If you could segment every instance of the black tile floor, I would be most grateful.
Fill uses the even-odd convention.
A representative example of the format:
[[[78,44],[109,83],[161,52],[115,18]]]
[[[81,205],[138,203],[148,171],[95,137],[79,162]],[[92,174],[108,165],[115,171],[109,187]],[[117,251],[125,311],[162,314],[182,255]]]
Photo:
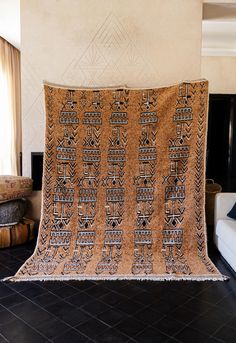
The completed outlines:
[[[210,255],[222,273],[232,276],[230,280],[225,282],[154,282],[122,281],[42,282],[0,283],[0,342],[27,343],[47,342],[64,343],[96,342],[100,343],[137,342],[149,343],[176,342],[192,343],[198,342],[218,343],[216,342],[236,343],[236,280],[235,276],[221,259],[216,251],[212,247]],[[0,251],[0,278],[12,275],[32,253],[35,242],[28,245],[17,247]]]

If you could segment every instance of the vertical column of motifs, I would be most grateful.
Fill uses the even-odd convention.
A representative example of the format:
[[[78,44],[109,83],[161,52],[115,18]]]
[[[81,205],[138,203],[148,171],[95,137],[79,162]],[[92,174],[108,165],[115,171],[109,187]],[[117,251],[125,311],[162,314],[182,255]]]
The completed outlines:
[[[173,121],[175,128],[176,136],[169,139],[169,150],[170,172],[168,175],[163,177],[163,184],[166,184],[165,189],[165,225],[163,231],[162,249],[165,260],[166,268],[166,273],[179,273],[190,274],[191,271],[183,252],[184,229],[183,227],[184,215],[186,210],[185,206],[186,188],[186,173],[188,169],[188,160],[190,153],[190,146],[188,143],[192,136],[191,129],[193,116],[191,104],[192,98],[190,90],[191,85],[184,83],[179,86],[179,95],[177,98],[175,113],[173,116]]]
[[[78,179],[79,190],[78,207],[78,227],[75,247],[72,258],[64,267],[64,273],[76,272],[81,274],[85,272],[87,266],[93,255],[93,251],[96,233],[92,228],[96,216],[97,196],[97,188],[100,182],[99,176],[100,174],[100,162],[101,158],[100,143],[100,138],[102,119],[101,109],[103,108],[103,99],[100,91],[91,91],[92,99],[86,99],[86,92],[82,91],[80,99],[81,108],[91,108],[91,111],[85,111],[83,117],[83,124],[86,128],[86,132],[83,144],[83,176]]]
[[[56,265],[52,261],[48,269],[47,262],[47,255],[48,239],[52,222],[50,216],[52,208],[52,172],[54,152],[54,142],[53,144],[54,136],[53,132],[55,128],[55,124],[53,116],[53,93],[54,89],[51,87],[47,87],[47,89],[45,88],[46,97],[45,99],[47,111],[47,125],[46,129],[47,131],[45,145],[44,169],[43,190],[43,215],[41,220],[37,247],[35,252],[33,256],[24,264],[18,272],[19,275],[24,275],[26,272],[30,275],[35,275],[41,272],[46,274],[51,272],[55,269]]]
[[[199,101],[198,122],[198,126],[196,148],[196,153],[195,176],[195,192],[194,196],[196,203],[195,213],[196,225],[197,247],[198,251],[198,255],[201,260],[205,266],[208,272],[215,273],[215,268],[207,256],[206,238],[205,229],[203,205],[204,179],[204,171],[205,155],[204,157],[205,141],[206,137],[205,133],[206,127],[205,129],[206,122],[207,112],[206,100],[208,95],[207,84],[206,82],[199,82],[199,95],[200,93]]]
[[[137,204],[136,213],[136,228],[134,232],[134,260],[132,266],[132,274],[138,274],[142,273],[149,274],[153,272],[153,254],[152,250],[153,242],[151,225],[152,215],[154,211],[153,205],[154,197],[154,191],[156,180],[156,168],[157,158],[156,139],[158,120],[156,108],[157,106],[157,93],[153,90],[147,90],[140,94],[142,94],[140,102],[140,108],[141,112],[139,118],[140,129],[141,131],[139,138],[139,152],[138,156],[139,162],[139,175],[134,178],[134,184],[136,187],[136,198]]]
[[[53,273],[58,264],[64,260],[68,253],[71,241],[72,232],[70,226],[70,221],[73,214],[74,192],[76,161],[77,128],[79,121],[77,114],[76,107],[77,103],[74,99],[74,91],[70,90],[66,91],[65,99],[62,103],[62,107],[59,113],[57,125],[57,129],[59,133],[59,137],[57,139],[57,144],[55,148],[56,156],[56,161],[55,165],[56,171],[54,186],[51,190],[52,205],[53,207],[52,214],[53,218],[50,233],[50,237],[46,253],[39,266],[39,272],[43,272],[49,274]]]
[[[113,99],[110,105],[112,112],[110,119],[111,133],[109,139],[107,163],[108,161],[108,171],[107,175],[103,180],[103,186],[106,187],[106,226],[109,228],[105,230],[104,244],[103,246],[102,257],[96,268],[96,273],[99,274],[104,272],[108,272],[111,274],[115,274],[118,269],[118,265],[121,260],[122,254],[122,243],[123,231],[120,227],[123,219],[124,210],[125,192],[124,182],[125,178],[126,147],[127,143],[127,130],[125,127],[128,123],[128,115],[127,111],[128,105],[128,100],[129,90],[117,90],[113,92]]]

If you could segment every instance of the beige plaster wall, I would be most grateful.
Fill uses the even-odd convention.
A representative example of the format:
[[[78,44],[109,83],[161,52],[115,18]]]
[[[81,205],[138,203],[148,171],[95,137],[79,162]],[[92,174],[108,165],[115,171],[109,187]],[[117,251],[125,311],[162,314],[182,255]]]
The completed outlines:
[[[209,89],[210,93],[223,94],[236,94],[236,57],[214,56],[207,56],[202,58],[202,64],[201,71],[202,77],[209,79]]]
[[[196,79],[200,77],[201,71],[201,34],[202,0],[174,0],[168,1],[156,0],[26,0],[21,0],[21,29],[22,75],[23,154],[23,174],[31,177],[31,152],[44,151],[44,108],[42,86],[42,81],[46,80],[55,83],[79,86],[103,86],[120,85],[148,87],[166,85],[178,82],[185,79]]]
[[[203,3],[227,3],[225,4],[230,3],[236,3],[236,0],[203,0]]]

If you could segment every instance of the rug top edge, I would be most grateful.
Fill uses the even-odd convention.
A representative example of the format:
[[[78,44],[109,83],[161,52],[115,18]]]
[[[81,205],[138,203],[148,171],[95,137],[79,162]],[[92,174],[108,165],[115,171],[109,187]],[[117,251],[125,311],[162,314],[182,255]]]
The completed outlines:
[[[103,91],[108,90],[126,89],[129,90],[144,90],[159,89],[163,89],[178,86],[182,84],[183,83],[188,83],[188,84],[204,82],[210,82],[205,78],[201,78],[199,79],[187,80],[183,80],[176,83],[166,85],[162,85],[158,86],[158,85],[150,87],[130,87],[126,85],[117,85],[99,86],[87,87],[68,85],[63,85],[47,81],[48,80],[43,80],[43,86],[47,86],[55,88],[67,89],[78,90],[82,90],[93,91],[94,89]]]

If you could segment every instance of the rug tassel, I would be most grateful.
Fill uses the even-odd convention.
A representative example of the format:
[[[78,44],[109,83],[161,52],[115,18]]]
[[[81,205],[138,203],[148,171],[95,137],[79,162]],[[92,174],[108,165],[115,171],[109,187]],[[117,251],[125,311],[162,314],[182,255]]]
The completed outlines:
[[[120,277],[122,276],[114,277],[96,277],[86,276],[84,277],[80,276],[79,278],[71,276],[65,277],[67,276],[49,277],[45,276],[37,277],[39,276],[31,277],[20,277],[14,276],[6,277],[0,281],[3,282],[15,282],[38,281],[67,281],[71,280],[80,281],[78,282],[87,280],[96,281],[109,281],[120,280],[118,281],[127,280],[136,280],[145,282],[146,281],[160,282],[183,281],[198,281],[196,282],[211,281],[215,282],[218,281],[229,281],[230,277],[226,275],[221,274],[216,276],[198,276],[188,277],[184,276],[178,277],[168,277],[164,275],[159,277],[150,278],[146,277]]]
[[[10,277],[6,277],[2,279],[1,278],[1,282],[6,282],[10,281],[11,282],[15,281],[15,277],[13,276],[8,276]]]
[[[230,279],[230,277],[222,274],[222,277],[223,281],[229,281]]]

